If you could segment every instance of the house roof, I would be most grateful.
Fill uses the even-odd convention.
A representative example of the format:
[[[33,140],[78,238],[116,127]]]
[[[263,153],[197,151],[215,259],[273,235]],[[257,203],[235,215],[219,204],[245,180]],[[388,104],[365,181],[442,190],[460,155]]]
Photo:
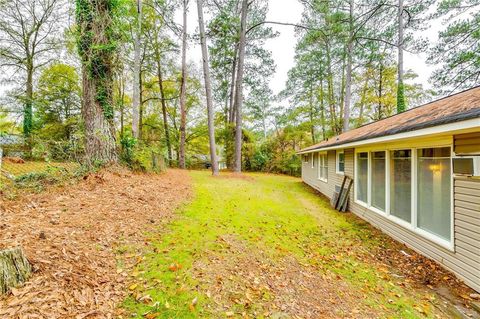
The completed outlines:
[[[14,145],[21,144],[24,142],[23,137],[18,135],[6,134],[4,135],[0,134],[0,145],[5,145],[3,146],[10,145]]]
[[[410,109],[402,113],[394,115],[378,121],[370,123],[355,129],[346,132],[301,150],[297,153],[303,153],[315,150],[320,150],[329,147],[339,146],[348,143],[357,142],[374,138],[382,137],[400,133],[409,132],[421,129],[467,120],[480,117],[480,86]]]

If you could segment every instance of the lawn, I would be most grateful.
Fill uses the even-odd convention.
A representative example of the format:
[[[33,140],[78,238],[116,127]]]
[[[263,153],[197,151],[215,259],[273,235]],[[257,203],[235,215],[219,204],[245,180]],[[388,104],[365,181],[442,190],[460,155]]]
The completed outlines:
[[[2,164],[1,168],[5,171],[14,176],[19,176],[32,173],[44,173],[53,168],[63,168],[68,171],[72,171],[78,168],[80,164],[74,163],[61,163],[51,162],[31,161],[27,161],[24,163],[15,163],[4,161]]]
[[[130,294],[123,304],[124,308],[138,318],[243,317],[257,318],[270,317],[357,317],[406,318],[432,317],[437,313],[435,295],[412,287],[384,265],[372,259],[378,247],[388,245],[383,236],[375,236],[368,225],[355,217],[332,210],[325,199],[320,197],[298,179],[282,176],[259,174],[249,174],[238,177],[228,174],[215,178],[204,172],[191,172],[195,195],[191,202],[178,211],[177,217],[155,233],[148,234],[143,250],[133,252],[139,255],[138,264],[131,275]],[[120,253],[128,254],[128,249]]]

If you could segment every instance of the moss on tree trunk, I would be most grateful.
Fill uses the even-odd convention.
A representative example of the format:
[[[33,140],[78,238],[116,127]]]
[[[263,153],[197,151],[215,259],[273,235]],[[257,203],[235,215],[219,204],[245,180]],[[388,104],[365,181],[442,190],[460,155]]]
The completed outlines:
[[[10,289],[19,285],[25,282],[30,276],[32,272],[31,266],[20,247],[10,249],[2,250],[0,252],[0,294],[7,293]]]

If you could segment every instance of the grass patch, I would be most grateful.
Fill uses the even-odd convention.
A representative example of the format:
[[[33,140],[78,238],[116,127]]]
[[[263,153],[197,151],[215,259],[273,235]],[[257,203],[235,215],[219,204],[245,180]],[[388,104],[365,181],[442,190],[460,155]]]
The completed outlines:
[[[139,318],[172,318],[221,317],[225,314],[212,313],[211,309],[206,307],[209,298],[205,293],[209,287],[203,287],[192,275],[190,270],[194,262],[204,259],[211,252],[228,257],[218,240],[222,235],[233,235],[242,239],[251,248],[265,251],[272,260],[278,260],[285,256],[294,256],[299,262],[314,265],[318,271],[319,276],[326,273],[334,274],[350,285],[352,289],[361,290],[364,297],[363,303],[379,309],[388,318],[416,318],[428,313],[429,309],[419,307],[418,297],[410,290],[406,290],[379,268],[369,262],[367,256],[379,240],[372,234],[366,224],[331,209],[327,201],[319,197],[297,179],[284,176],[260,174],[248,174],[249,178],[214,178],[205,172],[192,172],[195,195],[194,200],[180,211],[177,219],[155,234],[149,234],[149,246],[132,275],[134,279],[129,287],[131,293],[122,306]]]
[[[87,170],[78,163],[65,163],[47,162],[27,161],[24,163],[13,163],[6,161],[2,163],[2,172],[0,179],[0,190],[6,193],[10,197],[14,198],[16,194],[16,190],[23,189],[39,192],[44,190],[48,186],[60,184],[75,177],[83,176]]]

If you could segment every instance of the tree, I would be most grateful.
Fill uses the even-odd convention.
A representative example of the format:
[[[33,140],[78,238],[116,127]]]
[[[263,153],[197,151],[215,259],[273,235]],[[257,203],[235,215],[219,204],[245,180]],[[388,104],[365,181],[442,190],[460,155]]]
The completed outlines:
[[[211,84],[208,54],[207,46],[206,41],[204,20],[203,15],[203,0],[197,0],[197,4],[199,25],[200,37],[202,52],[202,58],[206,95],[207,104],[208,124],[210,152],[212,172],[213,176],[218,175],[218,162],[216,150],[215,132],[214,123],[214,114],[212,96],[211,88]]]
[[[450,92],[460,89],[466,89],[480,84],[480,34],[479,30],[480,22],[480,1],[476,0],[465,0],[451,1],[444,0],[439,1],[435,18],[446,17],[447,27],[439,32],[439,41],[431,50],[428,62],[433,65],[439,66],[432,76],[432,80],[441,87],[445,88]]]
[[[352,77],[353,51],[353,45],[355,32],[354,27],[354,12],[355,0],[349,0],[349,28],[348,26],[349,32],[347,43],[347,47],[346,76],[346,85],[345,100],[343,126],[343,131],[345,132],[349,130],[350,120],[351,89],[352,85]]]
[[[34,88],[34,75],[37,70],[50,62],[50,55],[53,50],[57,49],[59,25],[63,13],[60,0],[12,0],[10,1],[0,1],[0,66],[2,69],[7,68],[13,69],[13,75],[20,71],[22,85],[25,89],[25,95],[23,99],[23,132],[26,137],[30,136],[33,126],[33,108],[34,100],[33,96]]]
[[[132,121],[132,130],[134,138],[138,139],[140,136],[140,115],[141,101],[140,97],[141,85],[141,62],[142,40],[142,0],[136,0],[137,4],[136,6],[137,20],[137,24],[135,32],[134,49],[134,68],[133,72],[134,76],[133,87]]]
[[[180,141],[179,160],[179,164],[180,168],[185,169],[186,165],[185,160],[185,154],[186,132],[186,87],[187,67],[186,62],[187,40],[187,12],[188,0],[183,0],[183,19],[182,42],[182,55],[181,78],[180,101],[181,124],[180,122]]]
[[[35,129],[39,131],[49,127],[48,134],[50,139],[56,139],[69,140],[74,130],[78,128],[81,105],[80,97],[81,93],[78,74],[73,66],[61,63],[54,63],[43,70],[39,78],[35,97],[37,109],[35,120]]]
[[[224,156],[227,166],[233,169],[234,159],[234,148],[236,117],[236,83],[238,67],[241,20],[241,0],[216,0],[208,7],[213,17],[209,22],[208,29],[210,44],[209,48],[212,74],[213,97],[216,103],[223,105],[223,110],[221,117],[224,125],[220,135],[224,143]],[[256,103],[250,99],[256,99],[251,93],[256,88],[267,85],[275,71],[276,67],[271,52],[265,49],[265,41],[278,36],[265,22],[268,10],[268,0],[259,0],[249,3],[248,8],[245,55],[243,81],[243,102],[252,105]],[[249,118],[242,116],[242,129],[249,124]]]
[[[173,68],[174,59],[178,57],[178,45],[170,36],[167,31],[170,27],[174,10],[172,6],[173,2],[165,1],[145,1],[144,20],[143,26],[144,30],[146,55],[145,70],[146,74],[154,75],[159,88],[156,100],[160,103],[163,124],[164,134],[163,138],[165,142],[169,166],[172,165],[173,157],[173,145],[175,142],[172,138],[172,123],[169,119],[169,105],[178,100],[178,91],[175,98],[169,97],[166,88],[170,80],[176,82],[179,78],[174,73],[178,70]],[[175,34],[181,33],[175,26],[173,30]]]
[[[404,17],[403,19],[404,9],[403,0],[398,0],[398,13],[397,17],[398,21],[398,43],[397,41],[398,49],[398,68],[397,91],[397,113],[403,113],[406,109],[404,94],[404,87],[403,78],[404,72],[403,68],[404,63],[403,58],[404,26]]]
[[[384,104],[385,84],[385,73],[397,61],[402,61],[400,51],[400,59],[395,59],[398,45],[397,32],[399,23],[391,18],[398,8],[398,2],[353,0],[340,0],[330,1],[314,0],[304,4],[304,11],[301,23],[295,26],[300,37],[296,47],[295,66],[289,73],[289,79],[282,97],[289,97],[292,108],[288,114],[295,114],[301,122],[299,128],[307,130],[314,144],[320,136],[324,139],[348,130],[350,125],[363,125],[367,119],[379,119],[391,113],[390,102],[387,109]],[[408,25],[410,32],[420,28],[420,21],[424,21],[423,14],[426,10],[426,1],[412,0],[396,14],[408,16]],[[371,108],[366,101],[370,89],[375,89],[379,93],[377,108]],[[402,47],[407,44],[414,49],[422,42],[417,40],[410,33],[401,41]],[[403,66],[399,69],[395,66],[396,74],[401,73],[401,95],[408,84],[403,83]],[[398,82],[393,96],[397,101]]]
[[[243,82],[244,68],[245,56],[247,20],[248,0],[242,0],[241,18],[241,22],[239,46],[236,84],[235,93],[236,122],[235,129],[235,161],[234,172],[241,172],[242,168],[242,115],[243,93]]]
[[[91,164],[117,162],[116,138],[113,120],[113,98],[112,85],[114,81],[114,64],[116,60],[116,52],[117,48],[115,26],[114,22],[119,3],[113,0],[76,0],[77,46],[82,65],[82,85],[83,89],[82,100],[82,114],[85,125],[85,140],[87,162]]]

